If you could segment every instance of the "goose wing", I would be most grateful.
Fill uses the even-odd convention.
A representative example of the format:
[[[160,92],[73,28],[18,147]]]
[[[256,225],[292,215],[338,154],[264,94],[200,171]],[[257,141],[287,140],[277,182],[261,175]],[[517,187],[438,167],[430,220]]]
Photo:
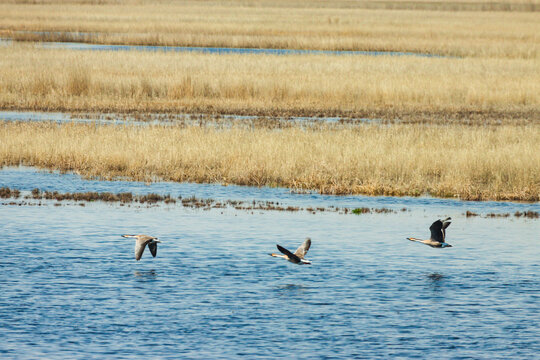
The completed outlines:
[[[157,253],[157,242],[150,242],[149,244],[148,242],[148,247],[153,257],[156,257]]]
[[[278,250],[289,258],[289,260],[295,263],[300,263],[301,261],[301,259],[296,255],[292,253],[288,250],[279,245],[277,245]]]
[[[443,225],[442,226],[443,242],[445,242],[446,236],[446,228],[452,223],[448,220],[452,220],[451,219],[449,216],[447,219],[442,220]]]
[[[137,239],[135,245],[135,258],[137,261],[141,259],[147,243],[147,240],[145,240]]]
[[[444,237],[442,232],[442,228],[443,224],[441,220],[436,220],[430,227],[431,235],[431,239],[440,243],[444,242]]]
[[[449,226],[451,222],[449,220],[452,218],[446,218],[448,219],[440,220],[440,219],[434,222],[430,227],[431,235],[431,239],[440,243],[444,243],[445,241],[445,229]]]
[[[300,247],[295,251],[294,255],[295,255],[301,259],[305,258],[304,257],[307,253],[311,245],[311,240],[310,238],[306,238],[306,239]]]
[[[147,235],[139,234],[137,235],[122,235],[122,237],[127,238],[134,238],[138,240],[143,240],[145,241],[150,240],[155,238],[155,237]]]

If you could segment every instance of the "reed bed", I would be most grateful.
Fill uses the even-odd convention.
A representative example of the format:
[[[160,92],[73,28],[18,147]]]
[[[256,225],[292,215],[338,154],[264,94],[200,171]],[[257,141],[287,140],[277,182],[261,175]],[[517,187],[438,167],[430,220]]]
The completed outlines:
[[[214,55],[193,53],[87,52],[45,49],[28,45],[0,46],[0,109],[59,111],[206,113],[211,114],[241,114],[278,116],[338,116],[395,119],[417,119],[436,118],[448,121],[455,119],[497,120],[520,119],[536,122],[540,119],[540,59],[439,58],[302,55],[277,56],[267,55]]]
[[[538,20],[540,1],[534,0],[526,1],[514,0],[495,2],[485,0],[467,1],[330,1],[311,0],[302,1],[209,1],[67,1],[6,2],[0,5],[0,35],[30,41],[79,41],[97,43],[120,44],[269,48],[345,50],[399,51],[458,56],[520,58],[538,58],[540,54],[540,24]]]
[[[233,128],[223,130],[195,126],[187,127],[153,126],[143,127],[99,126],[83,124],[20,123],[4,122],[0,124],[0,165],[7,166],[20,164],[64,171],[73,171],[87,177],[114,179],[186,181],[243,185],[288,187],[294,190],[310,189],[326,194],[364,194],[373,195],[458,197],[469,200],[515,200],[538,201],[540,197],[540,133],[538,125],[482,127],[423,125],[396,125],[388,126],[366,125],[348,129],[310,130],[298,128],[288,128],[280,130]]]

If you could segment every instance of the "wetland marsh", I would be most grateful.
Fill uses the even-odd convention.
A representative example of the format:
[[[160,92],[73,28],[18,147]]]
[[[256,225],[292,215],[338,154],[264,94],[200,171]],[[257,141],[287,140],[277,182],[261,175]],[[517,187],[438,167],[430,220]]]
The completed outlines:
[[[193,184],[114,182],[85,180],[70,174],[36,172],[32,169],[3,168],[0,172],[0,186],[17,186],[24,191],[38,187],[63,191],[87,190],[172,193],[176,195],[236,199],[278,199],[285,204],[321,206],[383,206],[399,209],[406,203],[410,211],[383,214],[343,215],[332,212],[287,212],[184,208],[173,205],[154,207],[131,207],[92,202],[84,206],[54,206],[55,200],[42,200],[41,206],[13,206],[0,203],[0,214],[6,241],[15,245],[1,248],[0,326],[7,340],[0,347],[3,358],[36,358],[101,357],[136,358],[151,353],[154,358],[275,358],[300,349],[297,358],[331,357],[335,358],[410,357],[438,356],[445,357],[531,358],[539,351],[537,325],[540,320],[538,247],[535,241],[540,230],[538,219],[465,217],[465,208],[484,213],[491,211],[540,210],[539,205],[504,202],[468,202],[427,198],[343,197],[291,193],[285,190]],[[443,252],[406,241],[405,236],[426,234],[434,216],[453,216],[447,237],[455,247]],[[314,240],[310,251],[311,267],[296,267],[269,257],[277,242],[286,246],[296,245],[307,235]],[[162,242],[155,260],[146,253],[140,263],[133,260],[133,244],[118,235],[131,232],[159,233]],[[441,335],[430,341],[424,341],[434,333]]]
[[[437,358],[533,359],[540,353],[540,262],[540,29],[538,1],[308,0],[278,1],[12,0],[0,4],[0,224],[4,246],[0,247],[0,355],[1,359],[70,358],[310,359]],[[426,238],[433,220],[452,217],[445,239],[454,247],[436,250],[405,239],[411,236]],[[311,237],[310,265],[301,267],[269,257],[278,244],[293,250],[306,237]],[[121,234],[146,233],[162,240],[156,259],[146,252],[139,263],[133,259],[133,243]]]
[[[374,118],[416,120],[437,119],[448,122],[469,119],[476,121],[538,120],[540,116],[540,58],[431,58],[399,56],[272,55],[94,51],[84,52],[66,49],[52,49],[17,43],[0,47],[1,66],[0,71],[0,107],[5,110],[57,111],[66,112],[139,112],[227,114],[268,116],[308,116]]]
[[[539,56],[538,25],[537,15],[540,7],[539,1],[508,0],[496,2],[485,0],[459,1],[321,1],[317,0],[299,1],[187,1],[180,2],[172,1],[147,2],[143,1],[53,1],[40,4],[6,3],[0,5],[0,12],[6,15],[0,19],[0,35],[23,41],[81,41],[98,44],[181,46],[269,49],[296,49],[409,52],[452,56],[512,58],[534,58]]]
[[[514,0],[497,3],[486,1],[365,1],[280,1],[172,2],[109,1],[89,2],[53,0],[38,4],[8,3],[0,5],[0,37],[13,40],[12,45],[0,47],[0,106],[2,110],[189,113],[277,116],[308,116],[400,119],[410,121],[538,121],[540,117],[540,27],[537,17],[539,2]],[[212,53],[167,53],[158,50],[160,46],[182,49],[196,49]],[[73,49],[104,50],[82,53]],[[130,51],[114,52],[115,46]],[[391,54],[418,55],[396,57]]]

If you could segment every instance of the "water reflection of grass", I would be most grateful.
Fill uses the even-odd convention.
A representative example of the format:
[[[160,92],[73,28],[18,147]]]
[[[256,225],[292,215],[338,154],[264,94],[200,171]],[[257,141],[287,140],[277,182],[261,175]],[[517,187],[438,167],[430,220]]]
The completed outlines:
[[[118,203],[122,206],[133,203],[150,207],[163,204],[172,205],[178,204],[185,208],[209,210],[214,209],[232,209],[249,212],[258,211],[279,211],[294,212],[305,211],[312,214],[327,212],[332,212],[342,214],[353,214],[357,215],[368,214],[381,214],[398,213],[398,210],[390,209],[385,207],[379,208],[369,208],[365,207],[352,209],[344,207],[342,208],[334,206],[326,207],[313,207],[285,206],[276,201],[259,201],[221,200],[196,198],[195,196],[184,198],[180,196],[176,199],[169,194],[163,195],[152,193],[139,195],[128,192],[118,193],[105,192],[63,193],[56,191],[42,191],[37,188],[33,189],[30,194],[22,195],[20,190],[7,187],[0,187],[0,199],[17,200],[1,203],[6,205],[29,206],[42,205],[42,200],[56,200],[53,206],[70,205],[85,206],[87,202]],[[487,218],[508,218],[513,214],[507,213],[488,213],[483,215],[467,210],[465,214],[466,218],[481,216]],[[515,211],[513,217],[522,218],[536,219],[540,218],[540,213],[533,210]],[[401,208],[399,212],[407,212],[408,208]],[[31,200],[39,200],[37,202]]]
[[[296,189],[312,189],[327,194],[407,195],[416,196],[427,194],[440,197],[459,197],[472,200],[498,199],[539,201],[540,154],[537,150],[540,139],[539,125],[480,127],[454,126],[395,125],[389,126],[370,125],[338,129],[306,129],[293,127],[280,130],[239,128],[219,129],[190,126],[158,126],[144,127],[98,126],[82,124],[18,123],[0,123],[0,164],[7,165],[23,164],[62,170],[73,170],[83,175],[107,178],[121,177],[143,181],[150,181],[157,178],[166,180],[263,186],[280,186]]]
[[[61,111],[131,111],[149,112],[300,116],[335,116],[408,120],[418,122],[450,122],[458,120],[482,124],[485,120],[508,122],[516,121],[527,122],[540,118],[540,60],[531,59],[469,58],[465,59],[439,58],[303,55],[274,56],[266,55],[224,55],[191,53],[133,52],[85,52],[36,48],[19,44],[0,48],[1,63],[0,72],[0,108],[7,109]]]
[[[222,2],[178,1],[94,1],[69,1],[53,0],[32,5],[25,3],[9,3],[0,5],[0,29],[8,30],[3,33],[22,40],[55,41],[81,41],[111,44],[128,44],[309,49],[407,51],[464,56],[525,57],[539,56],[536,35],[539,31],[536,11],[540,9],[538,1],[507,0],[494,2],[489,0],[425,1],[405,1],[395,0],[373,1],[269,0],[248,2],[237,0]],[[30,31],[23,34],[11,34],[11,30]],[[76,37],[66,32],[76,32]],[[502,32],[500,23],[505,25]],[[51,33],[34,33],[38,31]]]

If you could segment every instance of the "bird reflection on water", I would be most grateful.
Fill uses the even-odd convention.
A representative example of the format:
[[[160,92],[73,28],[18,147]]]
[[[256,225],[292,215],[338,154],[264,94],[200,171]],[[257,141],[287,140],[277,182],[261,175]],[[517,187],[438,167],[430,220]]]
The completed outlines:
[[[437,282],[443,279],[445,276],[441,274],[437,273],[432,273],[428,275],[428,278],[434,282]]]
[[[284,285],[280,285],[276,286],[276,289],[279,290],[304,290],[310,288],[301,284],[286,284]]]
[[[272,291],[279,297],[285,297],[290,299],[297,298],[304,298],[309,290],[309,287],[301,284],[282,284],[273,286]]]
[[[134,276],[138,278],[147,278],[149,279],[157,277],[157,272],[153,269],[146,271],[134,271]]]
[[[437,292],[442,290],[445,287],[443,286],[445,282],[443,281],[446,277],[445,275],[438,273],[431,273],[426,276],[429,280],[429,282],[428,287]]]

